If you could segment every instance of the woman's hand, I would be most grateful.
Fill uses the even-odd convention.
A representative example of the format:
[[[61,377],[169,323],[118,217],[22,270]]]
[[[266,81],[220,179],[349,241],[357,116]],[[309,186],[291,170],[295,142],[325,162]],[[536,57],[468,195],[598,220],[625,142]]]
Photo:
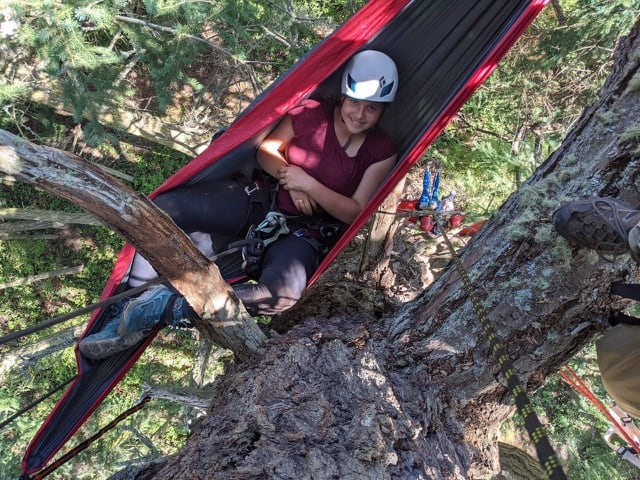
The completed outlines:
[[[315,180],[300,167],[292,165],[278,167],[277,174],[278,181],[282,188],[288,191],[294,204],[299,211],[306,215],[312,215],[318,204],[307,192]]]
[[[289,190],[289,193],[296,207],[302,214],[307,215],[312,215],[317,207],[317,203],[309,195],[304,192],[299,191],[295,190]]]
[[[301,168],[297,166],[288,164],[288,165],[279,167],[277,171],[277,177],[278,181],[283,188],[288,191],[295,190],[302,192],[307,192],[312,188],[314,183],[316,180],[308,174]]]

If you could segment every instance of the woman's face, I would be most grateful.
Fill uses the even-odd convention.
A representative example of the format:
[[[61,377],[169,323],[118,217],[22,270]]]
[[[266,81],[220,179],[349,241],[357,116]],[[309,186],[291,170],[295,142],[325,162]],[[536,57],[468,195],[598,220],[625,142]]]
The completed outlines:
[[[352,99],[345,96],[340,108],[341,117],[345,125],[351,134],[356,134],[361,133],[375,126],[383,113],[384,107],[383,103]]]

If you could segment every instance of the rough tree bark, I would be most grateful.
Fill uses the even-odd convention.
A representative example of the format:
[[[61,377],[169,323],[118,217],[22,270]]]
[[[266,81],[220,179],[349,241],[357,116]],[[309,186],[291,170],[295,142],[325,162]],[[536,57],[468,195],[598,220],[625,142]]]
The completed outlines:
[[[395,276],[389,267],[390,251],[393,245],[393,239],[398,225],[394,213],[404,189],[405,179],[402,179],[381,205],[377,212],[372,217],[369,225],[368,234],[364,247],[358,273],[365,274],[374,284],[387,288],[394,284]]]
[[[141,252],[166,280],[185,296],[193,308],[206,321],[197,323],[197,328],[219,345],[230,349],[242,360],[258,349],[265,339],[264,335],[251,318],[233,291],[224,281],[220,275],[217,267],[204,256],[170,218],[144,197],[106,174],[99,168],[73,155],[57,150],[33,145],[8,132],[0,130],[0,171],[20,181],[31,183],[78,205],[120,234]],[[155,232],[153,236],[147,235],[151,231]]]
[[[293,310],[298,318],[306,319],[290,331],[268,341],[263,355],[243,364],[221,379],[207,417],[199,424],[183,449],[175,456],[138,474],[136,478],[174,479],[178,478],[415,479],[486,478],[498,471],[497,437],[499,424],[515,410],[502,382],[495,379],[496,369],[472,307],[456,271],[450,268],[418,299],[381,320],[356,301],[329,318],[325,307],[333,292],[319,286]],[[460,257],[524,383],[533,391],[603,327],[612,310],[622,305],[607,294],[611,281],[636,279],[637,267],[627,257],[613,264],[602,261],[592,252],[573,248],[555,234],[549,221],[553,209],[566,200],[593,195],[613,195],[640,206],[638,187],[640,95],[640,43],[637,26],[619,48],[616,66],[597,103],[586,110],[561,147],[509,199],[469,244]],[[346,285],[336,285],[334,290],[345,290]]]

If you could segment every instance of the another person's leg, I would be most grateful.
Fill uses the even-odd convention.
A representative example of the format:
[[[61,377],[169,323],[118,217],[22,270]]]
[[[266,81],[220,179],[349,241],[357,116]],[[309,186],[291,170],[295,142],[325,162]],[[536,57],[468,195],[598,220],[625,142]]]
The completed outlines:
[[[563,205],[553,212],[552,221],[557,232],[565,238],[578,246],[593,249],[605,260],[612,260],[612,257],[629,252],[634,260],[640,263],[640,210],[634,208],[630,205],[618,199],[605,197],[601,198],[596,197],[583,200],[576,200]]]

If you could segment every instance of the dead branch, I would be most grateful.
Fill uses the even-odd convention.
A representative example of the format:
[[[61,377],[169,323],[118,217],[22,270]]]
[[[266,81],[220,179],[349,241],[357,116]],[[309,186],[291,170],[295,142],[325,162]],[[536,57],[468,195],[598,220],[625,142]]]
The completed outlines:
[[[204,321],[196,323],[196,327],[204,334],[210,336],[215,343],[231,350],[240,359],[247,358],[263,344],[265,336],[255,323],[229,285],[224,282],[216,265],[208,260],[193,244],[183,231],[179,229],[171,219],[145,197],[106,174],[100,169],[76,156],[54,149],[38,146],[0,129],[0,171],[17,179],[34,185],[80,206],[129,242],[155,267],[157,271],[185,296],[189,303]]]
[[[62,268],[46,273],[29,276],[8,282],[0,283],[0,290],[2,290],[13,287],[29,284],[63,275],[74,275],[83,271],[84,265],[77,265],[77,266]]]

